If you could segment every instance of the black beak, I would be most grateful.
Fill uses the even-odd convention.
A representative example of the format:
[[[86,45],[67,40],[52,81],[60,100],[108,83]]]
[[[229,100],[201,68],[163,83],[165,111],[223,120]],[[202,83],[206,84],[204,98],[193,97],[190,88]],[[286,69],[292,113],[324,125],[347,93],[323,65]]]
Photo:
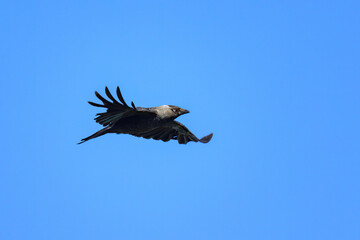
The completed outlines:
[[[191,112],[185,109],[181,109],[181,114],[180,115],[186,114]]]

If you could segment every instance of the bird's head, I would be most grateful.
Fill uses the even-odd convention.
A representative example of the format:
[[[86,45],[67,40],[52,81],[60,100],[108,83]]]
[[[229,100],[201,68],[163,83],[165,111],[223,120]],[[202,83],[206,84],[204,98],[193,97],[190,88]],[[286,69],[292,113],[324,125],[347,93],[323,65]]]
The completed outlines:
[[[189,113],[189,111],[185,109],[172,105],[164,105],[157,107],[157,114],[163,119],[174,119],[184,114]]]

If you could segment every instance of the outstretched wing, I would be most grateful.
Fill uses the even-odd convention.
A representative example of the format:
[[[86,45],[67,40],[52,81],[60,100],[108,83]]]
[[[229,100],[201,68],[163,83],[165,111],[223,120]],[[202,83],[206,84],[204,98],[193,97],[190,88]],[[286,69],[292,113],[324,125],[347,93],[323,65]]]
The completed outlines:
[[[161,127],[156,128],[150,131],[139,134],[133,134],[133,135],[144,138],[149,139],[151,138],[155,140],[161,140],[165,142],[166,142],[172,139],[177,140],[179,144],[186,144],[191,141],[197,142],[208,143],[211,139],[213,135],[212,133],[200,139],[199,139],[187,128],[182,124],[181,123],[176,121],[173,121]]]
[[[112,102],[108,101],[103,97],[95,90],[95,95],[102,101],[103,105],[89,101],[88,103],[94,106],[107,108],[107,111],[103,113],[98,113],[95,119],[98,123],[104,126],[107,126],[118,121],[118,120],[138,115],[138,116],[145,115],[155,115],[155,113],[150,112],[143,108],[136,108],[133,102],[131,102],[131,107],[127,105],[121,94],[119,86],[116,91],[119,101],[114,98],[107,87],[105,87],[105,92],[108,97]]]

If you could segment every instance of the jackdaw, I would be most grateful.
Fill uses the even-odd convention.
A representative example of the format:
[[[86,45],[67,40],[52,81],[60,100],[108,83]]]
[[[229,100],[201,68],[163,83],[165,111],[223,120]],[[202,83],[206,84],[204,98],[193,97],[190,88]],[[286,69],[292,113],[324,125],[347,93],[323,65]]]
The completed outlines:
[[[103,135],[108,133],[127,134],[148,139],[161,140],[166,142],[172,139],[177,140],[179,144],[186,144],[191,141],[195,142],[208,143],[211,139],[213,135],[212,133],[200,139],[199,139],[182,124],[174,119],[184,114],[189,113],[189,111],[173,105],[164,105],[156,107],[147,108],[141,107],[136,107],[132,101],[131,103],[131,107],[127,105],[122,96],[119,87],[117,87],[116,91],[119,101],[114,98],[107,87],[105,87],[105,93],[112,102],[109,101],[104,98],[95,90],[95,95],[101,100],[103,104],[94,103],[89,101],[88,103],[94,106],[99,107],[107,108],[107,111],[102,113],[98,113],[95,121],[104,126],[104,128],[90,136],[83,139],[78,144],[84,143],[89,140]]]

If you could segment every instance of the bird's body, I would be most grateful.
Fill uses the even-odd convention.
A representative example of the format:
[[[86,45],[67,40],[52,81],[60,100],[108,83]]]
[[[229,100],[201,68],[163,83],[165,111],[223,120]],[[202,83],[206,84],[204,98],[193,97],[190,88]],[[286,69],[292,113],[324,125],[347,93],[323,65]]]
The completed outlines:
[[[150,108],[136,107],[133,102],[131,103],[132,107],[128,106],[122,96],[119,87],[117,89],[117,95],[120,101],[117,101],[111,94],[107,87],[105,89],[106,94],[112,102],[109,101],[104,98],[97,92],[95,92],[96,96],[103,102],[103,105],[91,102],[89,102],[92,106],[108,108],[106,112],[97,114],[98,116],[94,120],[105,127],[91,136],[83,139],[79,144],[107,133],[128,134],[139,137],[150,138],[166,142],[172,139],[178,140],[179,144],[185,144],[190,141],[207,143],[211,140],[212,134],[209,135],[201,139],[199,139],[182,124],[173,120],[183,114],[189,113],[189,111],[172,105],[165,105]]]

